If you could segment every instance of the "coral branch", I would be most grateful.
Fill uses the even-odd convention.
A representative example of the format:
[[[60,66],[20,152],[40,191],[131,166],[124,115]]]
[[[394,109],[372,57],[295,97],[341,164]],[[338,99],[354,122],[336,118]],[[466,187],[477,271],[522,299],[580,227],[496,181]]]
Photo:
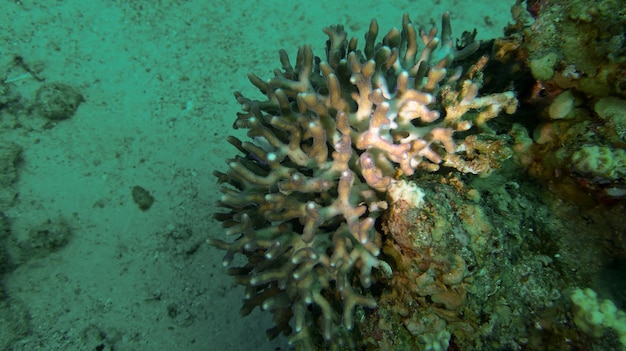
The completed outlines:
[[[471,138],[472,126],[482,127],[501,112],[513,113],[517,105],[514,92],[506,92],[480,96],[482,73],[487,61],[484,57],[463,76],[461,69],[448,69],[453,62],[478,50],[478,43],[469,42],[461,49],[453,43],[449,13],[443,13],[441,38],[434,28],[429,31],[416,28],[407,15],[402,16],[402,30],[391,30],[378,42],[379,27],[375,20],[370,23],[363,50],[358,50],[356,38],[349,39],[342,25],[323,28],[328,37],[325,59],[318,59],[308,44],[299,48],[293,65],[284,49],[279,54],[281,68],[267,81],[253,74],[248,75],[249,80],[265,97],[255,101],[235,92],[235,97],[242,108],[234,124],[234,129],[246,129],[249,140],[227,139],[241,154],[227,161],[228,172],[215,172],[222,194],[218,205],[226,210],[215,216],[235,239],[231,244],[214,238],[208,243],[227,252],[222,263],[229,266],[239,253],[248,259],[242,267],[229,267],[229,274],[246,288],[243,316],[258,307],[273,314],[276,326],[268,331],[268,335],[291,334],[289,342],[304,350],[312,350],[321,345],[344,349],[355,349],[354,328],[359,323],[354,314],[377,307],[376,293],[392,275],[391,265],[379,257],[383,240],[378,218],[399,199],[417,206],[423,202],[424,193],[412,181],[399,179],[439,169],[440,165],[471,173],[488,172],[496,156],[485,155],[488,148],[478,140]],[[445,275],[445,283],[434,284],[429,272],[423,274],[423,293],[445,306],[456,308],[465,291],[448,289],[464,276],[465,264],[457,259],[447,267],[464,272]]]

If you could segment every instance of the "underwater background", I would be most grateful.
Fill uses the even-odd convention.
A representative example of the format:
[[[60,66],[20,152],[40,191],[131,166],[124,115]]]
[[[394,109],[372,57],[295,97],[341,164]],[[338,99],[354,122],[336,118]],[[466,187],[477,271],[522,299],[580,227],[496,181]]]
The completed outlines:
[[[286,350],[290,349],[429,350],[617,350],[626,348],[626,136],[626,9],[620,1],[386,1],[142,1],[67,1],[2,1],[0,9],[0,350]],[[248,79],[249,72],[268,80],[283,66],[278,52],[283,48],[293,61],[300,46],[309,44],[314,54],[324,59],[327,36],[321,29],[338,23],[362,45],[372,19],[377,19],[381,37],[392,28],[401,28],[404,13],[423,28],[440,27],[443,12],[450,11],[452,41],[460,51],[462,33],[477,30],[478,54],[467,58],[466,70],[484,54],[491,60],[480,69],[481,96],[508,91],[516,93],[517,111],[490,119],[489,134],[477,144],[477,157],[489,170],[478,176],[452,167],[396,177],[417,184],[426,193],[424,207],[390,206],[375,224],[385,241],[380,257],[390,263],[391,277],[373,274],[374,284],[361,292],[376,300],[376,307],[355,309],[353,330],[341,331],[338,343],[318,335],[304,344],[289,338],[291,329],[282,324],[282,335],[268,341],[265,332],[276,324],[260,302],[245,319],[239,316],[247,280],[233,280],[221,263],[225,254],[206,243],[237,239],[226,235],[228,223],[218,215],[225,205],[214,172],[226,172],[238,151],[227,141],[230,134],[247,141],[245,131],[232,129],[242,107],[233,93],[260,100],[264,95]],[[323,325],[319,312],[310,308],[309,327]],[[243,265],[251,255],[237,255],[232,265]],[[443,282],[436,287],[422,282],[427,278]],[[332,287],[323,292],[330,299]]]

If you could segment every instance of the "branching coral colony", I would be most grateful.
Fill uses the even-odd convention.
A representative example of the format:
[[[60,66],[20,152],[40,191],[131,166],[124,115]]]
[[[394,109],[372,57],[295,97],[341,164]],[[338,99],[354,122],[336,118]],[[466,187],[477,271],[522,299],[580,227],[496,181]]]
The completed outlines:
[[[251,73],[248,78],[267,98],[253,101],[239,93],[234,93],[243,110],[236,118],[234,129],[248,129],[249,142],[231,136],[227,140],[242,153],[229,161],[227,173],[216,172],[223,194],[217,205],[227,210],[216,215],[234,241],[209,240],[209,244],[226,251],[223,266],[229,266],[237,253],[248,258],[244,266],[227,269],[237,283],[245,286],[245,300],[241,313],[247,316],[256,306],[272,313],[275,326],[267,332],[271,338],[283,333],[290,335],[289,342],[298,349],[312,350],[321,345],[325,348],[353,349],[358,343],[356,323],[370,309],[377,308],[376,289],[383,289],[393,272],[390,264],[378,256],[383,240],[377,221],[393,201],[406,201],[418,207],[424,194],[411,178],[416,172],[434,172],[442,166],[466,173],[481,173],[490,171],[489,158],[478,150],[475,130],[484,130],[484,123],[502,112],[513,113],[518,104],[512,91],[479,96],[486,56],[482,58],[464,74],[460,68],[451,69],[453,62],[475,52],[479,45],[471,40],[459,48],[452,41],[449,13],[444,13],[440,37],[434,27],[428,32],[416,29],[407,15],[403,15],[402,30],[393,29],[377,43],[378,26],[375,20],[371,22],[363,50],[357,50],[357,39],[348,40],[342,25],[324,28],[328,37],[325,61],[314,56],[310,46],[299,47],[294,66],[284,50],[280,52],[281,69],[267,82]]]

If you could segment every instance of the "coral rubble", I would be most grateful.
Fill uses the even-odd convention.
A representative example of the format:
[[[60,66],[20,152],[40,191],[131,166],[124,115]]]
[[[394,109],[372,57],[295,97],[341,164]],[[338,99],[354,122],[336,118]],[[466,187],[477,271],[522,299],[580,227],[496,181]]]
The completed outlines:
[[[315,56],[310,46],[300,47],[293,65],[285,51],[280,52],[281,66],[268,81],[250,73],[249,80],[265,97],[259,101],[234,93],[243,110],[238,114],[233,128],[247,130],[248,141],[229,136],[228,140],[241,154],[227,161],[227,172],[216,172],[222,194],[218,205],[225,210],[216,216],[234,242],[210,239],[209,244],[226,251],[223,266],[230,266],[238,254],[247,260],[242,266],[228,268],[228,273],[245,288],[245,301],[241,311],[244,316],[257,307],[272,313],[275,326],[267,332],[271,338],[283,332],[298,349],[311,350],[318,348],[347,349],[362,348],[365,341],[358,337],[363,320],[379,305],[382,292],[401,277],[410,276],[419,298],[431,300],[449,310],[459,309],[465,300],[466,265],[482,248],[480,224],[470,225],[476,236],[469,237],[465,256],[454,254],[431,256],[427,243],[411,237],[393,218],[424,204],[424,193],[416,181],[418,176],[444,169],[475,174],[487,174],[503,160],[511,156],[511,150],[503,145],[503,138],[493,133],[486,123],[503,112],[513,114],[518,104],[513,91],[479,95],[488,56],[483,56],[464,70],[454,65],[476,53],[479,46],[468,33],[459,46],[452,41],[449,13],[444,13],[441,31],[417,29],[406,14],[403,18],[401,30],[393,29],[378,42],[378,23],[372,20],[362,49],[358,49],[356,38],[349,39],[342,25],[324,28],[328,38],[324,59]],[[427,329],[419,339],[428,350],[446,348],[451,335],[439,313],[433,313],[431,320],[405,326],[416,333]],[[423,250],[412,253],[402,249],[403,240],[417,240]],[[400,257],[398,252],[422,259],[421,268],[409,268],[408,256]],[[468,205],[463,211],[478,222],[481,212]],[[444,229],[439,229],[427,234],[428,240],[436,240]],[[397,269],[412,272],[398,276]],[[391,249],[382,253],[386,241]]]

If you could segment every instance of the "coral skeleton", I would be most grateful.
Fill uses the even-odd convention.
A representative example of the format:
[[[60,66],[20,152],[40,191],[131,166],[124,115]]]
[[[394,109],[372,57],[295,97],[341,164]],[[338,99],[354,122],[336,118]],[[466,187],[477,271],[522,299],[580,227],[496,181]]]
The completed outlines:
[[[411,178],[420,172],[435,172],[441,167],[467,173],[482,173],[491,170],[489,154],[484,152],[486,142],[478,140],[475,135],[487,128],[486,122],[504,112],[513,114],[518,104],[512,91],[481,96],[482,72],[488,57],[482,57],[464,73],[453,64],[476,53],[480,43],[471,40],[458,47],[452,40],[449,13],[443,13],[441,34],[434,28],[429,31],[416,28],[407,15],[403,16],[401,30],[393,29],[378,42],[378,23],[373,19],[366,34],[364,49],[358,49],[357,40],[349,37],[340,24],[323,29],[328,36],[324,58],[315,57],[309,45],[301,46],[293,63],[285,51],[280,51],[280,67],[268,81],[250,73],[248,79],[265,96],[259,100],[250,99],[237,92],[235,96],[242,109],[234,123],[234,128],[247,130],[247,141],[231,136],[227,140],[241,153],[228,161],[227,172],[216,172],[222,195],[217,205],[225,210],[217,215],[231,240],[210,239],[209,244],[226,251],[223,263],[237,283],[245,286],[245,298],[241,313],[246,316],[256,307],[272,313],[275,326],[268,331],[269,338],[285,333],[296,349],[313,350],[319,347],[334,349],[354,349],[357,342],[355,324],[377,305],[375,289],[381,289],[393,274],[391,264],[380,255],[383,238],[378,218],[398,199],[410,199],[416,206],[423,201],[423,194]],[[238,254],[247,260],[239,267],[229,267]]]

